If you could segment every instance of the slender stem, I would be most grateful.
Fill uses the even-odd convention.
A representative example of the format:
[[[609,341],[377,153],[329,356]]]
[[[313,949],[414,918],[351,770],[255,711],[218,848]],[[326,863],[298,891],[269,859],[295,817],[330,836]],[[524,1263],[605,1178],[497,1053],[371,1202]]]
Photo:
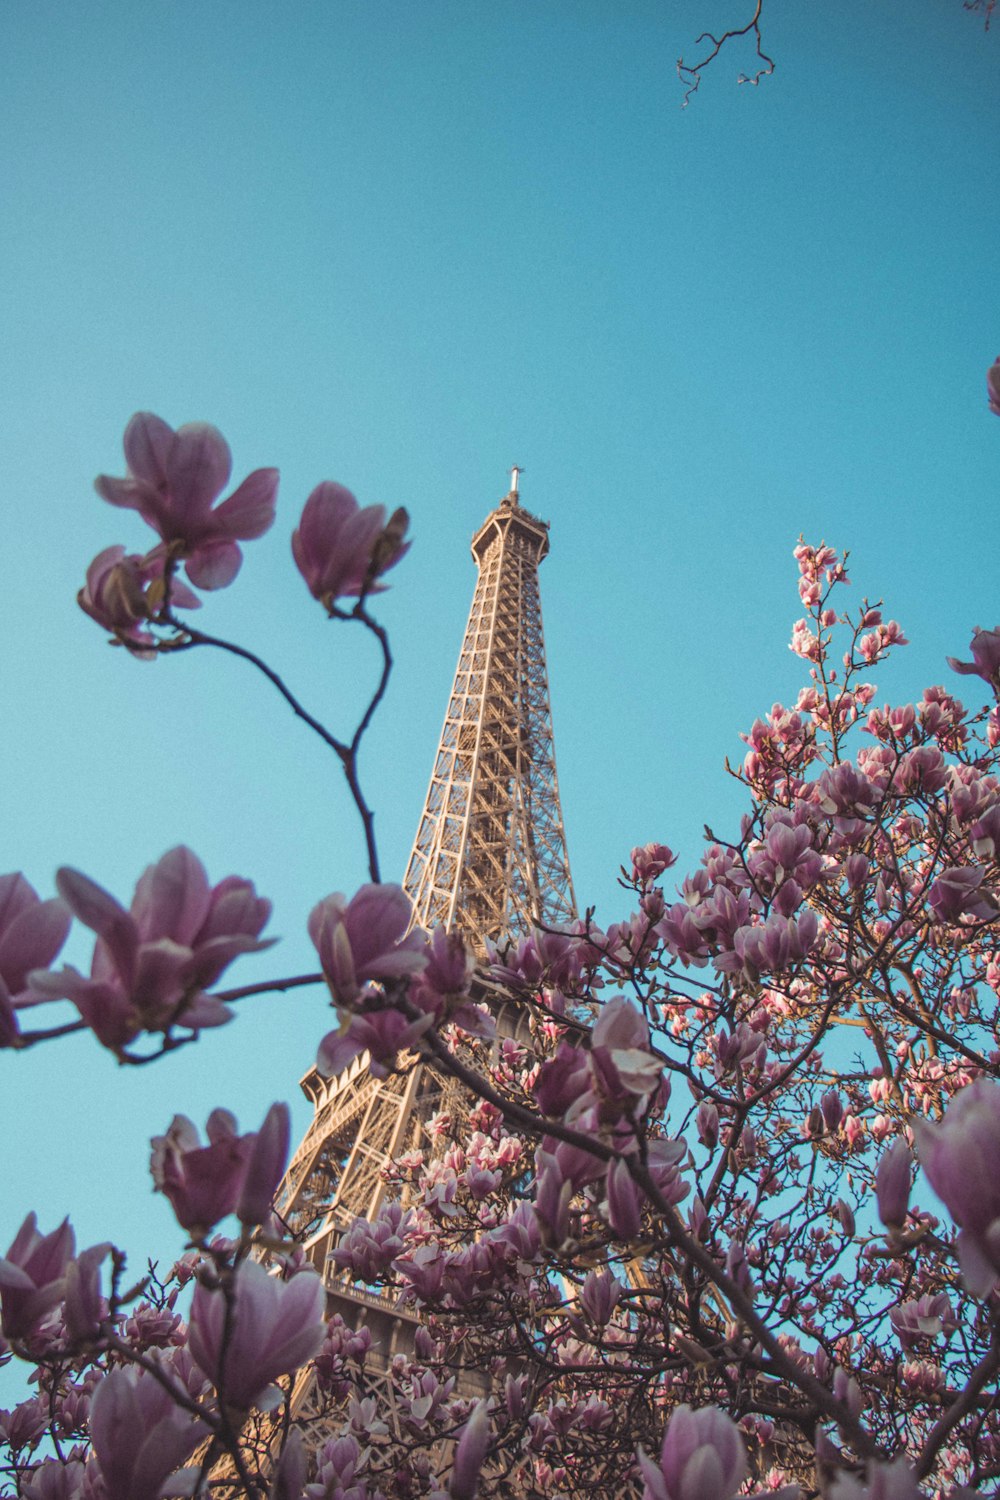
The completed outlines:
[[[178,651],[201,645],[214,647],[247,661],[265,676],[283,697],[297,717],[307,724],[338,757],[363,826],[370,879],[377,884],[381,878],[374,828],[374,815],[365,798],[357,773],[356,754],[360,740],[385,692],[392,664],[386,633],[364,610],[362,600],[359,604],[349,616],[335,612],[335,618],[358,618],[379,640],[382,647],[383,665],[379,683],[350,745],[341,741],[307,710],[276,671],[254,652],[233,642],[211,635],[175,618],[168,609],[163,612],[162,621],[183,633],[186,638],[171,644],[168,649]]]
[[[170,647],[174,651],[188,649],[192,646],[203,645],[215,647],[247,661],[263,674],[275,687],[299,718],[303,720],[334,752],[344,764],[350,755],[350,748],[323,726],[314,716],[310,714],[277,673],[257,654],[233,642],[205,633],[186,623],[177,620],[167,612],[166,622],[183,632],[187,639]]]
[[[296,988],[324,982],[324,975],[321,972],[256,983],[224,991],[214,991],[212,997],[228,1004],[250,996],[276,991],[283,993]]]

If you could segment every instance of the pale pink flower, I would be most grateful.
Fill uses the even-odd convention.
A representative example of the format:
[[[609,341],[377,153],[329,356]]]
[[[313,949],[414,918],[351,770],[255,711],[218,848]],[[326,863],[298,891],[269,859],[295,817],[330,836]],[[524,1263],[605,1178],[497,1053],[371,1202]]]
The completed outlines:
[[[131,1367],[114,1369],[103,1379],[94,1394],[90,1411],[90,1435],[108,1500],[154,1500],[168,1478],[180,1466],[206,1434],[206,1426],[175,1403],[170,1394],[151,1373]]]
[[[854,1476],[841,1474],[829,1489],[830,1500],[921,1500],[920,1490],[913,1472],[905,1459],[901,1458],[890,1464],[884,1464],[873,1460],[868,1463],[864,1484]]]
[[[950,1301],[945,1292],[934,1295],[925,1295],[917,1299],[905,1302],[890,1309],[890,1320],[904,1352],[909,1351],[921,1338],[933,1338],[944,1332],[949,1338],[958,1325]]]
[[[453,1466],[449,1492],[450,1500],[473,1500],[477,1493],[479,1473],[488,1448],[490,1439],[489,1406],[485,1399],[476,1402],[468,1419],[463,1428],[453,1456]]]
[[[939,1123],[916,1119],[912,1122],[920,1163],[936,1194],[946,1205],[960,1231],[956,1245],[966,1283],[975,1296],[986,1296],[1000,1278],[1000,1084],[981,1078],[961,1089],[953,1098]]]
[[[644,1500],[732,1500],[746,1476],[748,1467],[744,1444],[736,1424],[716,1406],[694,1410],[683,1404],[672,1413],[662,1444],[659,1465],[655,1464],[639,1449],[639,1464],[645,1484]]]
[[[0,1258],[0,1327],[6,1339],[21,1339],[28,1335],[63,1298],[66,1268],[75,1251],[75,1236],[67,1218],[56,1230],[44,1236],[38,1233],[36,1215],[32,1212],[26,1218],[4,1258]]]
[[[243,558],[238,543],[264,535],[273,522],[278,470],[267,468],[253,471],[221,505],[212,505],[229,481],[232,461],[229,447],[219,430],[206,423],[185,424],[175,431],[152,413],[136,413],[126,427],[123,444],[129,474],[123,479],[100,475],[94,484],[100,496],[115,506],[134,509],[162,538],[165,551],[184,559],[188,576],[197,587],[214,590],[233,581]]]
[[[232,1313],[227,1325],[226,1295],[221,1287],[196,1286],[189,1321],[189,1346],[192,1356],[228,1405],[244,1411],[255,1405],[269,1406],[273,1395],[267,1388],[280,1376],[292,1374],[319,1351],[325,1339],[325,1294],[321,1278],[307,1271],[286,1282],[270,1275],[258,1261],[244,1260],[235,1273]]]
[[[309,496],[291,543],[294,559],[313,596],[331,610],[340,596],[362,597],[383,587],[376,582],[379,576],[397,563],[410,548],[403,540],[408,520],[406,511],[398,508],[386,523],[386,509],[382,505],[360,508],[354,495],[346,488],[330,481],[319,484]]]
[[[232,1015],[226,1006],[204,992],[238,956],[271,946],[257,936],[270,915],[270,902],[257,897],[253,884],[233,875],[211,888],[203,865],[189,849],[181,846],[169,851],[139,879],[129,912],[86,875],[66,867],[57,873],[57,887],[75,916],[98,935],[89,980],[68,965],[60,972],[34,971],[30,986],[42,999],[70,998],[101,1043],[119,1053],[142,1031],[167,1031],[174,1023],[196,1030],[226,1022]]]

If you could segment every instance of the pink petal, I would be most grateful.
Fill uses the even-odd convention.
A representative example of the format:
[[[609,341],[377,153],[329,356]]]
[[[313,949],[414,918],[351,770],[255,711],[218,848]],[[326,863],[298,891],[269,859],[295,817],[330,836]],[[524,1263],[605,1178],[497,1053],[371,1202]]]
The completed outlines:
[[[275,500],[280,472],[274,468],[262,468],[252,472],[229,497],[214,509],[211,519],[217,535],[237,540],[251,540],[264,534],[274,522]]]
[[[232,463],[230,449],[221,432],[211,424],[197,422],[182,425],[176,432],[166,463],[166,474],[171,496],[173,514],[181,529],[202,519],[213,501],[229,480]]]
[[[21,912],[0,936],[0,973],[15,996],[25,985],[27,972],[34,968],[46,967],[53,961],[65,942],[71,919],[70,912],[64,901],[52,899]]]
[[[210,906],[210,889],[204,865],[187,846],[176,846],[163,855],[157,863],[147,868],[137,885],[132,905],[132,914],[142,942],[150,942],[166,937],[190,949],[195,936],[207,917]]]
[[[37,894],[22,873],[12,873],[0,877],[0,931],[4,930],[13,920],[23,912],[31,908],[38,899]]]
[[[138,942],[138,934],[131,916],[110,894],[81,872],[63,866],[56,874],[56,884],[60,894],[75,916],[102,939],[116,969],[127,984],[130,980],[134,965]]]
[[[139,412],[132,417],[126,427],[123,444],[127,464],[131,474],[156,488],[165,482],[168,457],[175,438],[174,430],[163,420],[151,413]]]
[[[236,542],[224,540],[208,542],[198,547],[186,560],[185,567],[188,577],[195,586],[209,591],[228,586],[238,574],[242,561],[242,553]]]

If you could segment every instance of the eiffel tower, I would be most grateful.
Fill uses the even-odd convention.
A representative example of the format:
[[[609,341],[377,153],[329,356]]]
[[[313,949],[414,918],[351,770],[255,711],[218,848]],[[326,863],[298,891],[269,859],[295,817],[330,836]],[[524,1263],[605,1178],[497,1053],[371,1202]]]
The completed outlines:
[[[424,807],[404,881],[419,926],[459,928],[481,961],[490,943],[527,934],[535,924],[555,928],[577,915],[558,794],[537,570],[549,549],[548,525],[521,507],[515,466],[509,491],[471,539],[478,577]],[[278,1213],[301,1240],[328,1287],[328,1314],[338,1312],[350,1326],[367,1325],[373,1342],[366,1370],[373,1380],[387,1370],[395,1353],[411,1354],[419,1315],[393,1297],[354,1286],[338,1273],[329,1255],[354,1217],[374,1218],[394,1191],[385,1169],[410,1150],[439,1155],[427,1125],[444,1111],[460,1122],[471,1102],[457,1083],[424,1062],[377,1079],[364,1054],[332,1079],[311,1070],[301,1084],[316,1114],[290,1165],[277,1200]],[[481,964],[473,981],[473,999],[499,1010],[502,999]],[[309,1435],[310,1390],[302,1389],[296,1405],[312,1443],[324,1438],[320,1425]],[[475,1371],[463,1379],[468,1394],[477,1393]],[[509,1007],[499,1021],[500,1030],[512,1030]]]

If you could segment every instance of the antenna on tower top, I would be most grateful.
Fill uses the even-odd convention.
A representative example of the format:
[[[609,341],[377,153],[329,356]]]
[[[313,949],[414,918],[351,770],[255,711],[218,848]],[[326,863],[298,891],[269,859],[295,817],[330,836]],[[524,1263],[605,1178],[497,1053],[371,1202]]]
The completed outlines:
[[[519,492],[519,476],[526,470],[521,466],[515,465],[511,467],[511,483],[510,494],[516,497]]]

